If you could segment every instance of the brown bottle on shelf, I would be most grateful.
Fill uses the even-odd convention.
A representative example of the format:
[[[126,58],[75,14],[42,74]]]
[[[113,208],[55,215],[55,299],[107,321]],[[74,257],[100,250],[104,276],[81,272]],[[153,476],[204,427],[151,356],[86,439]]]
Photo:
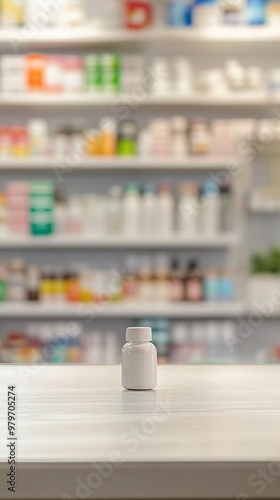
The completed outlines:
[[[27,300],[30,301],[38,301],[40,297],[40,292],[39,294],[40,286],[40,275],[38,267],[34,265],[30,265],[27,269],[26,277],[27,279]]]
[[[189,262],[185,278],[185,300],[192,302],[199,302],[203,300],[203,276],[201,271],[198,267],[197,262],[194,260]]]
[[[170,276],[170,301],[175,302],[180,302],[184,300],[184,284],[183,275],[180,268],[179,263],[177,258],[173,258],[171,265]]]

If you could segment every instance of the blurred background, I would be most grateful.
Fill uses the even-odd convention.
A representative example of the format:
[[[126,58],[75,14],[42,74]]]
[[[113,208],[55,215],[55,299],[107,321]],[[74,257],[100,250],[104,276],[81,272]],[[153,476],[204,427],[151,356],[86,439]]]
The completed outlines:
[[[276,0],[102,0],[0,0],[0,361],[4,363],[118,363],[127,325],[152,326],[160,363],[278,363],[280,359],[280,240],[279,233],[280,195],[279,155],[280,151],[280,3]]]

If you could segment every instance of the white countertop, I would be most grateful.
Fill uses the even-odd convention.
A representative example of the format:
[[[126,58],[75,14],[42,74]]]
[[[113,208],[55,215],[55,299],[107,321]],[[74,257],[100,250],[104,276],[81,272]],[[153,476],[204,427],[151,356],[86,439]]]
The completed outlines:
[[[125,392],[120,385],[120,367],[72,366],[0,366],[0,372],[0,498],[43,499],[76,498],[109,498],[119,499],[132,498],[179,498],[236,498],[239,493],[247,493],[249,498],[280,498],[280,367],[212,366],[177,367],[173,366],[159,366],[158,390],[146,392]],[[15,384],[18,399],[17,418],[18,477],[16,495],[7,495],[6,483],[7,463],[7,386]],[[248,479],[252,473],[257,474],[261,462],[266,467],[272,462],[279,462],[279,474],[272,482],[268,482],[262,496],[256,493],[257,487],[248,485]],[[97,483],[102,477],[96,469],[96,463],[121,461],[101,471],[110,477],[103,478],[98,488],[87,486],[90,473]],[[78,490],[83,481],[88,492]],[[138,481],[142,488],[135,488]]]

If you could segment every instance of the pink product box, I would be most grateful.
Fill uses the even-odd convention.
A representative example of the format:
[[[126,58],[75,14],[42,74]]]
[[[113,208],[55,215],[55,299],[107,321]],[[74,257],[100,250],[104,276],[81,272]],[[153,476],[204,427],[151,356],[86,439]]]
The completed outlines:
[[[28,211],[29,209],[30,204],[29,202],[29,198],[25,196],[8,196],[7,199],[7,205],[9,210],[15,210]]]
[[[29,184],[24,182],[13,182],[6,185],[6,192],[7,196],[24,196],[28,197],[29,195]]]
[[[234,150],[232,129],[230,121],[220,120],[214,120],[211,127],[212,135],[212,153],[215,155],[232,155]]]
[[[20,224],[29,224],[29,214],[28,212],[20,211],[10,211],[8,215],[8,221],[9,225]]]
[[[62,58],[61,59],[62,63],[64,68],[69,69],[83,69],[84,62],[82,57],[81,56],[71,55],[67,55]]]
[[[154,144],[152,148],[152,154],[156,156],[167,156],[171,154],[171,151],[169,147],[169,144],[164,144],[160,145],[158,144]]]
[[[26,235],[30,234],[29,227],[29,225],[23,226],[25,225],[15,225],[13,226],[9,226],[9,231],[12,236],[25,235]]]
[[[83,59],[79,56],[65,56],[63,60],[63,66],[64,70],[63,72],[64,92],[79,92],[83,90],[84,77],[83,70]]]
[[[8,220],[8,225],[11,230],[11,228],[15,229],[16,228],[23,231],[28,230],[29,232],[29,227],[30,223],[29,218],[24,215],[14,213],[14,214],[9,215]]]

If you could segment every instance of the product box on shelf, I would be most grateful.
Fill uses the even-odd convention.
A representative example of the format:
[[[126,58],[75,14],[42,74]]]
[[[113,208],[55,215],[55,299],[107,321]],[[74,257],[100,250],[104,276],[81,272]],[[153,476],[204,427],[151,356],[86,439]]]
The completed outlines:
[[[54,186],[52,182],[45,181],[39,182],[38,181],[31,183],[29,198],[30,198],[30,222],[31,234],[35,236],[39,236],[49,235],[53,233],[54,223]]]

